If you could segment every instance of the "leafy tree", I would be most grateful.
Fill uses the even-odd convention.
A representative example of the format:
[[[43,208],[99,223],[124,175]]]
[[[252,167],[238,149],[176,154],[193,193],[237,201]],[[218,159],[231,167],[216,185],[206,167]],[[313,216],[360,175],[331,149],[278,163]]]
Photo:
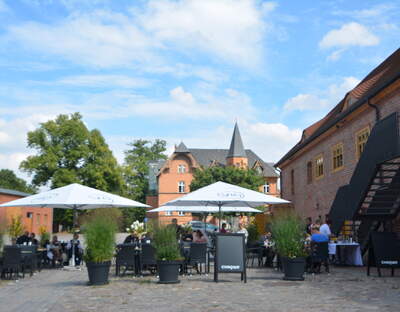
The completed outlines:
[[[36,188],[28,184],[24,179],[18,178],[12,170],[6,169],[1,169],[0,172],[0,187],[8,189],[15,190],[27,193],[36,193]]]
[[[125,157],[124,176],[127,187],[126,194],[128,197],[141,202],[145,202],[149,189],[149,183],[148,179],[149,169],[148,165],[149,161],[154,161],[168,158],[164,153],[166,150],[166,141],[158,139],[153,142],[146,140],[139,139],[128,145],[132,147],[125,152]],[[123,210],[124,218],[126,225],[130,224],[136,220],[142,221],[144,219],[146,210],[145,208],[127,208]]]
[[[193,179],[190,185],[190,190],[193,191],[216,182],[220,181],[240,186],[246,188],[258,191],[260,186],[264,184],[264,180],[255,170],[249,169],[243,169],[231,166],[223,167],[216,166],[203,169],[198,169],[194,172]]]
[[[112,193],[123,194],[124,190],[124,182],[121,169],[101,134],[99,130],[88,130],[79,113],[68,115],[60,115],[54,119],[41,124],[39,128],[28,133],[28,147],[35,149],[37,154],[29,157],[21,163],[20,168],[33,176],[32,183],[36,186],[49,185],[52,189],[74,183],[78,183]],[[72,210],[54,209],[54,221],[67,226],[72,226]]]

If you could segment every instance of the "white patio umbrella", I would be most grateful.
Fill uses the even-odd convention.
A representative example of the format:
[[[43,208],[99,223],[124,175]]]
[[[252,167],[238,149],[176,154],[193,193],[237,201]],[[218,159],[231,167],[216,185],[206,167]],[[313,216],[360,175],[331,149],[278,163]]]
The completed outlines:
[[[219,229],[222,215],[222,207],[226,208],[231,207],[255,207],[266,204],[279,204],[290,203],[289,201],[269,195],[227,183],[219,181],[187,194],[177,199],[165,203],[164,206],[211,206],[218,207],[219,217]]]
[[[149,206],[136,201],[89,187],[75,183],[66,186],[54,189],[30,196],[5,203],[5,204],[0,205],[0,207],[19,207],[23,206],[34,207],[43,207],[67,209],[71,209],[74,211],[73,218],[73,224],[75,227],[77,220],[77,210],[81,210],[101,208],[126,207],[144,207],[148,208]],[[72,258],[72,265],[75,265],[74,248],[72,248],[73,253]]]
[[[165,205],[167,206],[163,206],[147,211],[150,212],[174,212],[178,211],[194,213],[218,213],[220,209],[216,206],[173,206]],[[221,207],[221,212],[232,212],[253,213],[260,213],[263,211],[249,207],[236,207],[225,206]]]

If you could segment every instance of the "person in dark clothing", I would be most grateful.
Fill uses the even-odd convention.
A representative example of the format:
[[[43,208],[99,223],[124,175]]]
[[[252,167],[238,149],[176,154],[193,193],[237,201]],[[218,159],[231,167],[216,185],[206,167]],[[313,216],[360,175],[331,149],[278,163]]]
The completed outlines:
[[[15,243],[20,244],[24,244],[26,243],[27,245],[30,240],[29,233],[27,230],[22,236],[18,237],[17,242]]]
[[[226,226],[227,226],[226,223],[223,223],[220,230],[220,233],[227,233]]]
[[[68,255],[69,259],[73,258],[72,257],[72,248],[74,248],[75,264],[77,266],[79,266],[82,260],[83,256],[83,248],[79,240],[79,236],[77,232],[73,235],[73,239],[69,241],[67,245]]]
[[[39,243],[38,241],[35,237],[35,233],[31,233],[29,238],[31,243],[33,244],[31,245],[38,245]]]
[[[178,226],[177,220],[178,219],[174,218],[170,221],[172,222],[171,225],[172,226],[176,228],[176,234],[178,241],[181,237],[182,231],[182,228],[179,224]]]
[[[134,233],[131,233],[125,238],[124,243],[125,244],[133,244],[137,242],[138,240],[138,239],[135,235]]]
[[[311,217],[308,217],[306,220],[306,226],[305,230],[307,234],[311,235],[312,220]]]

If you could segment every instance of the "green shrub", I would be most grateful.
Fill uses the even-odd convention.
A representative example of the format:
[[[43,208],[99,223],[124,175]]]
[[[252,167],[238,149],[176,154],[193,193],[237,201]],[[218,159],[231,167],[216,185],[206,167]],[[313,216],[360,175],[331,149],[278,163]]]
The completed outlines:
[[[272,238],[275,244],[278,254],[283,257],[291,258],[302,257],[306,256],[305,245],[305,234],[304,230],[305,226],[302,220],[298,216],[293,213],[288,213],[282,215],[276,216],[272,221]]]
[[[11,218],[11,222],[8,228],[8,233],[11,239],[14,238],[16,239],[23,234],[24,230],[24,227],[22,223],[22,217],[20,216],[14,216]]]
[[[50,233],[48,232],[47,231],[46,227],[42,226],[39,230],[40,238],[40,246],[45,247],[45,245],[46,241],[50,241]]]
[[[152,229],[153,233],[153,239],[156,255],[157,260],[170,261],[181,260],[180,250],[176,235],[176,228],[170,225],[164,226],[166,225],[153,225]]]
[[[85,225],[85,232],[84,234],[86,247],[85,254],[85,261],[88,262],[100,263],[104,262],[109,261],[113,258],[115,250],[115,235],[117,230],[117,226],[114,220],[110,219],[103,215],[96,215],[88,221]]]
[[[250,242],[254,242],[258,241],[259,237],[258,228],[257,230],[257,225],[253,223],[251,223],[247,226],[248,236],[248,241]]]

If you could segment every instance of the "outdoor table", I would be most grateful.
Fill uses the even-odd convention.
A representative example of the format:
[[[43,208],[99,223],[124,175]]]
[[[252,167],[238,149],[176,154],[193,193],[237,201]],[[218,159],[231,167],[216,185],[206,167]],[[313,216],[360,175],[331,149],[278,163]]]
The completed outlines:
[[[360,244],[354,242],[350,243],[346,242],[339,242],[335,243],[329,243],[328,247],[329,247],[329,255],[335,255],[337,259],[339,264],[349,265],[356,266],[363,266],[363,263],[361,253]]]

